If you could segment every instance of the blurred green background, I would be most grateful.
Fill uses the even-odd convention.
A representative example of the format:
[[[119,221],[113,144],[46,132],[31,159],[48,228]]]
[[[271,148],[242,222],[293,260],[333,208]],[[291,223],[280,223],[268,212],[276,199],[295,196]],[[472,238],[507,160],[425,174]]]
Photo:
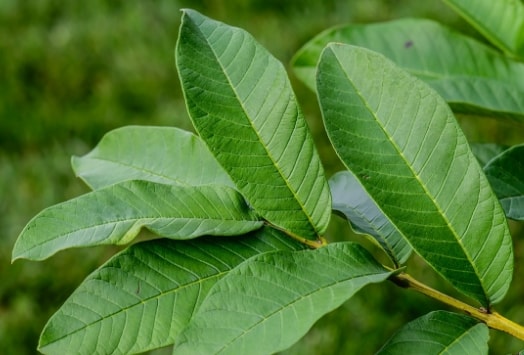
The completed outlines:
[[[70,157],[87,153],[108,130],[125,125],[171,125],[191,129],[182,98],[174,63],[174,48],[177,37],[181,8],[191,7],[209,16],[247,30],[286,65],[299,47],[320,31],[334,25],[351,22],[368,23],[403,17],[421,17],[435,19],[473,36],[478,35],[439,0],[334,0],[324,1],[240,0],[78,1],[39,0],[35,1],[0,0],[0,354],[35,354],[39,334],[46,321],[83,279],[119,249],[107,247],[65,251],[44,262],[19,261],[10,265],[11,250],[17,236],[28,220],[43,208],[88,191],[73,174],[69,166]],[[425,313],[442,307],[421,295],[399,289],[390,283],[367,288],[336,311],[323,318],[302,341],[285,353],[292,354],[372,354],[401,324]],[[515,123],[468,117],[459,119],[470,140],[512,144],[524,141],[523,126]],[[314,95],[290,75],[296,92],[313,131],[329,176],[341,166],[327,144]],[[516,275],[511,292],[498,309],[513,320],[524,323],[523,287]],[[492,332],[493,353],[515,352],[524,348],[524,344],[500,333]],[[416,258],[410,265],[413,273],[444,289],[450,289]],[[335,219],[331,231],[331,240],[350,234],[349,227]],[[513,224],[515,239],[522,239],[522,225]],[[523,245],[516,248],[516,260],[522,264]],[[170,353],[165,349],[154,353]]]

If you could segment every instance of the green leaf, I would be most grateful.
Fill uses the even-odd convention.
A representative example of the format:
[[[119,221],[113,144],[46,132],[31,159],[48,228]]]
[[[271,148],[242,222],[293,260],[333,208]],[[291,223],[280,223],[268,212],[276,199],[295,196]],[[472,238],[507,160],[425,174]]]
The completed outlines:
[[[277,250],[299,250],[302,246],[281,233],[267,227],[243,237],[233,239],[204,237],[196,241],[175,241],[163,239],[138,243],[119,253],[87,278],[52,317],[47,324],[40,338],[39,351],[48,354],[85,354],[136,353],[173,344],[176,337],[187,324],[193,313],[214,283],[239,264],[252,256]]]
[[[287,348],[301,338],[320,317],[336,308],[367,284],[381,282],[387,279],[393,273],[386,270],[380,265],[358,244],[348,242],[331,244],[320,249],[295,252],[280,251],[257,256],[248,260],[233,270],[212,288],[186,329],[182,333],[173,353],[180,354],[270,354]]]
[[[330,44],[324,51],[320,61],[317,81],[319,99],[328,135],[342,161],[353,173],[382,210],[408,240],[412,247],[438,272],[453,284],[456,288],[488,308],[490,304],[500,301],[506,293],[512,277],[513,263],[512,243],[504,213],[486,178],[470,150],[467,142],[452,113],[439,95],[421,81],[403,71],[383,56],[367,49],[345,45]]]
[[[493,189],[500,200],[507,217],[517,220],[524,221],[524,145],[516,145],[505,151],[489,162],[484,168],[484,170]]]
[[[476,157],[480,164],[483,168],[488,162],[508,148],[507,146],[500,145],[492,143],[472,143],[470,146],[473,153]]]
[[[333,202],[333,210],[339,211],[347,218],[355,232],[369,235],[373,237],[396,265],[404,264],[410,256],[412,249],[400,232],[383,213],[351,172],[347,171],[341,171],[332,176],[329,181]]]
[[[66,248],[129,243],[144,227],[161,236],[174,239],[189,239],[204,235],[239,235],[261,227],[263,223],[248,207],[239,192],[224,186],[183,186],[167,185],[143,181],[128,181],[98,190],[45,209],[32,219],[21,233],[13,249],[13,261],[20,258],[42,260]]]
[[[488,350],[489,331],[487,326],[470,317],[464,315],[442,311],[434,311],[407,324],[389,340],[377,354],[382,355],[415,355],[422,354],[473,355],[488,354]]]
[[[329,190],[317,152],[303,116],[298,106],[283,65],[273,57],[245,31],[210,19],[192,10],[184,10],[176,52],[177,66],[190,116],[196,129],[220,163],[228,172],[238,188],[257,212],[271,223],[307,239],[316,239],[325,232],[330,219],[331,205]]]
[[[220,166],[200,139],[191,133],[177,128],[169,127],[128,126],[116,129],[106,134],[95,148],[89,153],[82,157],[73,157],[72,162],[73,168],[77,176],[84,180],[92,189],[99,189],[117,183],[129,180],[143,180],[167,184],[188,185],[194,186],[212,184],[234,186],[226,172]]]
[[[293,58],[293,67],[296,75],[315,91],[315,78],[316,66],[322,50],[329,42],[345,43],[365,47],[383,54],[405,70],[423,80],[435,89],[451,106],[454,111],[499,117],[510,117],[524,121],[524,82],[520,78],[524,77],[524,64],[510,59],[477,41],[453,31],[433,21],[417,19],[403,19],[389,22],[366,25],[352,25],[333,28],[320,34],[304,46]]]
[[[491,42],[505,52],[519,57],[524,58],[524,5],[521,0],[443,0],[470,23],[474,27]]]

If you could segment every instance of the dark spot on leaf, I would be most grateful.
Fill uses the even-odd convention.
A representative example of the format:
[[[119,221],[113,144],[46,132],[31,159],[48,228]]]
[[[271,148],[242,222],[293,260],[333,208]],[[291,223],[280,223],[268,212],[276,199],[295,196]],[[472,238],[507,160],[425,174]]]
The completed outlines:
[[[413,46],[413,41],[411,40],[409,40],[405,42],[404,45],[405,48],[409,48]]]

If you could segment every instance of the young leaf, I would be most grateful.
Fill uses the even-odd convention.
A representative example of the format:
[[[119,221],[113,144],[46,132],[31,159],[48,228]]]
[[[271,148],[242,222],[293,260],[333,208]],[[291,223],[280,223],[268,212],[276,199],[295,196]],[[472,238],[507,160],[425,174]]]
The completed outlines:
[[[187,324],[193,313],[214,283],[239,264],[252,256],[277,250],[300,250],[302,246],[274,229],[264,228],[246,236],[233,239],[203,237],[197,241],[175,241],[163,239],[138,243],[119,253],[87,278],[52,317],[47,324],[40,338],[39,351],[48,354],[62,354],[69,353],[82,354],[137,353],[173,344],[176,337]]]
[[[498,197],[507,216],[512,219],[524,221],[524,145],[518,145],[512,147],[496,157],[485,166],[484,170],[493,189]]]
[[[330,44],[323,53],[319,65],[317,81],[319,99],[328,135],[342,161],[356,176],[381,209],[409,241],[412,247],[432,266],[458,289],[487,307],[503,298],[512,279],[513,261],[512,244],[504,213],[486,178],[470,150],[467,142],[451,112],[439,95],[423,83],[397,67],[383,56],[367,49],[345,45]]]
[[[401,329],[378,351],[377,355],[397,355],[422,354],[473,355],[488,354],[488,350],[489,331],[487,326],[470,317],[464,315],[442,311],[434,311],[407,324]]]
[[[454,111],[500,117],[508,117],[524,120],[524,83],[520,78],[524,77],[524,64],[510,59],[479,42],[447,28],[433,21],[417,19],[403,19],[389,22],[365,25],[352,25],[333,28],[320,34],[304,46],[294,57],[293,68],[297,76],[315,91],[315,78],[316,66],[322,50],[329,42],[339,42],[365,47],[383,54],[405,70],[423,80],[435,89],[451,106]]]
[[[331,206],[329,190],[319,158],[302,114],[299,109],[284,67],[248,34],[244,31],[210,19],[192,10],[184,10],[176,52],[177,66],[189,113],[195,127],[217,159],[228,172],[238,188],[257,212],[271,223],[307,239],[316,239],[325,232],[330,218]]]
[[[260,228],[263,224],[249,208],[238,192],[225,186],[185,186],[167,185],[143,181],[128,181],[98,190],[45,209],[32,219],[19,236],[13,249],[13,261],[20,258],[42,260],[66,248],[130,243],[143,226],[161,236],[173,239],[190,239],[205,235],[239,235]]]
[[[213,287],[192,319],[177,341],[175,349],[175,354],[270,354],[287,348],[301,338],[314,323],[323,315],[338,307],[355,293],[367,284],[381,282],[387,279],[392,273],[381,266],[358,244],[346,242],[331,244],[320,249],[295,252],[277,252],[260,255],[250,259],[233,270]]]
[[[211,184],[234,186],[226,172],[220,166],[200,139],[191,133],[177,128],[171,127],[128,126],[116,129],[106,134],[95,148],[85,156],[72,158],[72,165],[76,175],[82,179],[93,189],[99,189],[117,183],[129,180],[143,180],[167,184],[188,185],[193,186]]]
[[[341,171],[332,176],[329,181],[333,202],[333,209],[340,212],[345,215],[355,232],[370,235],[376,240],[396,265],[404,264],[410,256],[412,250],[410,246],[399,231],[380,210],[376,204],[351,172],[347,171]]]
[[[524,58],[524,5],[521,0],[443,0],[464,18],[491,42],[505,52],[519,57]]]

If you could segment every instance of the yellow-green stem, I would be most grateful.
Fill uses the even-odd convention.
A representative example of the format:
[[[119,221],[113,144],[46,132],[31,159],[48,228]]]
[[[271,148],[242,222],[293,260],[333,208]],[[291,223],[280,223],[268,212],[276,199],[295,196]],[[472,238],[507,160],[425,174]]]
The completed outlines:
[[[505,332],[519,339],[524,341],[524,327],[506,318],[495,312],[490,312],[483,308],[476,308],[452,297],[442,293],[418,281],[408,274],[404,273],[400,273],[391,277],[390,280],[401,287],[413,289],[421,293],[464,312],[471,316],[480,320],[485,323],[488,327]]]

